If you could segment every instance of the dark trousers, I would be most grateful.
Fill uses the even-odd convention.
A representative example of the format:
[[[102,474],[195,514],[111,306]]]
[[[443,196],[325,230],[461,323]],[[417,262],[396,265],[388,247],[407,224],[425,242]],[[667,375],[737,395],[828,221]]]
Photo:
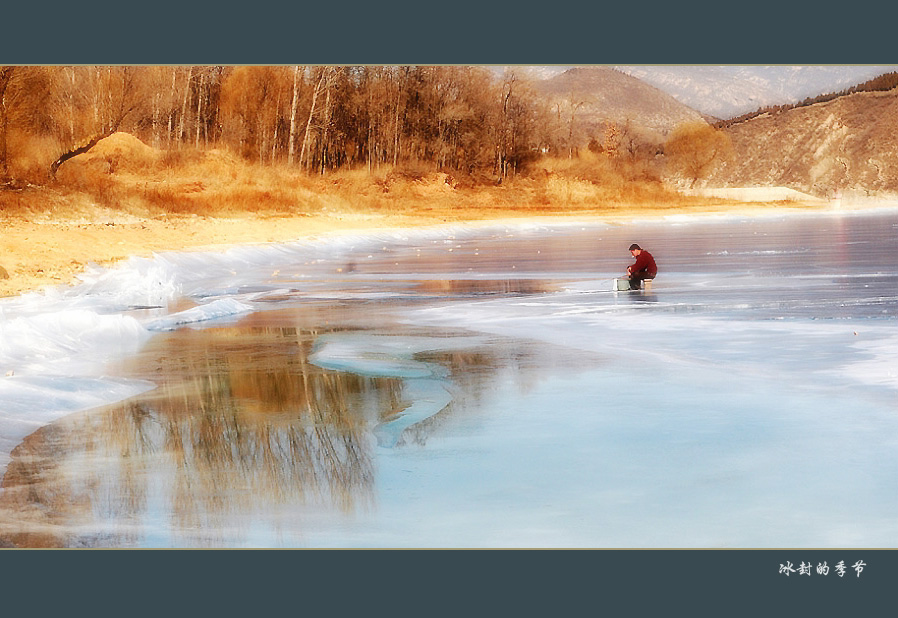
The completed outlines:
[[[643,280],[648,279],[654,279],[656,273],[650,273],[644,270],[636,273],[632,273],[629,278],[630,282],[630,290],[637,290],[641,289]]]

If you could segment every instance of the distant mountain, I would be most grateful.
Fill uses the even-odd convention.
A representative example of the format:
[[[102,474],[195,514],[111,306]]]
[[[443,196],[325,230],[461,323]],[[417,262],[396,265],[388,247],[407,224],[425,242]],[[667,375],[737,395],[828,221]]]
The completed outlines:
[[[766,66],[706,65],[633,65],[613,67],[667,93],[685,105],[704,114],[721,119],[731,118],[769,106],[793,103],[822,94],[837,92],[882,74],[898,70],[898,66],[872,65]],[[568,66],[549,66],[516,67],[536,79],[549,79],[574,67]]]
[[[768,106],[799,102],[810,97],[839,91],[885,73],[898,70],[896,66],[825,65],[821,66],[622,66],[617,68],[665,91],[690,107],[721,119],[730,118]]]
[[[545,67],[518,67],[514,68],[536,80],[537,88],[561,107],[565,101],[577,103],[584,123],[599,132],[605,118],[619,124],[628,121],[654,133],[657,142],[679,122],[700,119],[705,114],[727,119],[764,108],[815,99],[820,95],[839,92],[886,73],[898,71],[898,66],[719,66],[619,67]],[[877,92],[857,92],[830,100],[737,120],[724,129],[734,145],[734,158],[707,180],[707,187],[786,187],[828,199],[838,194],[898,197],[898,88]]]
[[[840,192],[856,194],[898,194],[898,88],[882,92],[861,92],[839,97],[830,101],[789,109],[778,113],[761,115],[725,128],[734,146],[735,159],[709,178],[708,186],[784,186],[822,197],[831,197]]]
[[[619,126],[627,125],[642,133],[644,140],[660,143],[669,132],[680,123],[703,120],[702,114],[690,108],[659,89],[612,67],[575,67],[545,79],[536,79],[535,88],[550,100],[563,117],[573,108],[580,130],[588,136],[602,136],[606,122],[610,121]]]

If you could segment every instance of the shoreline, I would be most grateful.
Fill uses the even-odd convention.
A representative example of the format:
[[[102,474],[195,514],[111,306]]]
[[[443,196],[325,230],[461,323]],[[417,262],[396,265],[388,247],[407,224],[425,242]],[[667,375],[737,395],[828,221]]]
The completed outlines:
[[[488,213],[466,212],[416,213],[412,212],[387,214],[354,212],[307,215],[286,215],[246,213],[229,216],[169,215],[138,217],[110,211],[98,211],[89,217],[69,218],[44,216],[33,220],[10,218],[0,221],[3,231],[0,243],[0,300],[50,288],[74,284],[90,264],[108,267],[134,256],[146,257],[156,253],[178,251],[214,251],[240,245],[284,243],[325,235],[403,228],[410,229],[448,225],[480,226],[500,224],[549,224],[589,222],[599,224],[620,224],[677,219],[686,219],[870,213],[898,208],[893,202],[878,202],[858,205],[795,203],[727,203],[715,208],[704,204],[691,207],[633,209],[626,211],[607,209],[577,209],[565,214],[535,215],[529,212],[511,210],[499,218]]]

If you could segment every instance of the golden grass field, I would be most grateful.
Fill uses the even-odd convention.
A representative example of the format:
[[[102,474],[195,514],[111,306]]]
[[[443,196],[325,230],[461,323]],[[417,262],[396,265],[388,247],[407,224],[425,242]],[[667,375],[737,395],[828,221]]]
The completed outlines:
[[[286,242],[310,236],[371,229],[482,222],[503,219],[573,217],[611,221],[685,213],[768,212],[772,208],[811,208],[815,205],[798,203],[751,204],[715,199],[686,197],[667,189],[638,166],[622,164],[589,152],[577,159],[545,160],[528,174],[500,183],[431,172],[382,168],[309,175],[283,165],[253,165],[221,150],[167,152],[152,148],[127,133],[116,133],[61,167],[55,183],[44,186],[24,185],[0,189],[0,296],[17,295],[49,286],[71,284],[89,263],[107,266],[127,257],[165,251],[203,249],[250,243]]]

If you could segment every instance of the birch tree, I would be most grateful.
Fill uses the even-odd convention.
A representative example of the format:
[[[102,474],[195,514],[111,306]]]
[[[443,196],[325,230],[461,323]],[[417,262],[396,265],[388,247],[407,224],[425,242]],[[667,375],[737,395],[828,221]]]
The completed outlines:
[[[290,118],[290,124],[288,144],[288,165],[292,166],[294,162],[294,157],[297,122],[297,109],[299,97],[300,73],[300,66],[293,66],[292,94]]]
[[[330,90],[336,79],[339,67],[324,66],[316,68],[314,72],[315,78],[315,84],[312,94],[311,102],[305,128],[303,141],[299,159],[299,166],[308,166],[308,158],[313,128],[322,128],[327,125],[328,118]],[[321,98],[323,94],[326,98],[324,114],[321,110]],[[319,125],[312,125],[318,118]]]

